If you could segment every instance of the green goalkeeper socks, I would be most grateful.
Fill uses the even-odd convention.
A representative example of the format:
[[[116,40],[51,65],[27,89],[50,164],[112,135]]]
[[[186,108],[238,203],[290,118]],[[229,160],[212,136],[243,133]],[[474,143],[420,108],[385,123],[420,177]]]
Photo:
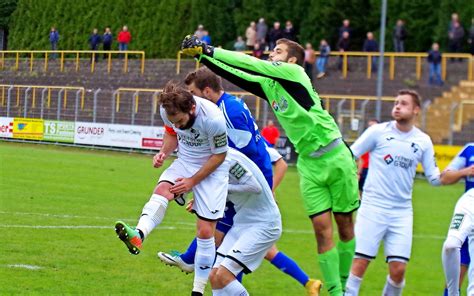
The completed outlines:
[[[342,288],[344,289],[348,278],[353,258],[355,250],[355,240],[354,238],[351,240],[346,242],[340,241],[339,241],[337,245],[337,249],[339,256],[339,270],[341,279]]]
[[[319,262],[320,266],[323,276],[324,280],[324,284],[326,288],[331,296],[342,296],[342,289],[339,270],[339,256],[338,251],[335,247],[330,250],[326,252],[319,255]]]

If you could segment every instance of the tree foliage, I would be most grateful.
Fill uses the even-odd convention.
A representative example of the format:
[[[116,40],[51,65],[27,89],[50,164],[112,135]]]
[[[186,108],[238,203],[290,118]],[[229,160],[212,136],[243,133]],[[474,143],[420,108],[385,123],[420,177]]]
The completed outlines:
[[[380,0],[287,0],[283,1],[265,0],[124,0],[83,0],[79,1],[61,0],[0,0],[0,27],[10,26],[10,47],[16,49],[49,49],[48,33],[52,25],[58,28],[60,36],[59,49],[86,49],[88,37],[94,27],[100,30],[109,25],[116,37],[122,26],[127,25],[132,34],[131,50],[145,50],[148,57],[174,57],[184,36],[193,32],[199,24],[203,24],[210,33],[213,43],[230,49],[237,35],[243,35],[250,21],[256,21],[261,17],[265,18],[270,29],[274,21],[280,21],[283,27],[286,20],[291,20],[297,29],[300,43],[310,42],[317,47],[321,39],[327,39],[334,49],[337,40],[339,27],[343,18],[349,18],[353,29],[352,50],[361,50],[367,31],[373,31],[380,41]],[[474,12],[474,6],[471,1],[459,0],[388,0],[386,40],[386,50],[392,50],[392,31],[397,19],[405,19],[409,36],[406,45],[406,51],[426,51],[435,40],[445,47],[447,40],[447,28],[452,12],[459,12],[463,27],[468,31]]]

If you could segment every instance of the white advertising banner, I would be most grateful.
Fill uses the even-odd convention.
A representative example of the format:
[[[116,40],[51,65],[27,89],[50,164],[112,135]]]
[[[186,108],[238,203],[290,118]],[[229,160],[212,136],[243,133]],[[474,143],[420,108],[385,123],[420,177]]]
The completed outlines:
[[[84,122],[76,122],[75,126],[74,143],[79,144],[132,148],[149,149],[161,149],[164,131],[163,127],[146,126],[111,124]]]
[[[0,117],[0,137],[9,138],[13,138],[13,126],[14,118],[8,117]]]

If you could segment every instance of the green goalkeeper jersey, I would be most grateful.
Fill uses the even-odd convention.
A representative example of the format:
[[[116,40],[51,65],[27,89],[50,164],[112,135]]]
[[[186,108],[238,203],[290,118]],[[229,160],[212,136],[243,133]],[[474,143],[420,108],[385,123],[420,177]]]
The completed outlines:
[[[243,89],[260,97],[268,102],[290,141],[295,147],[298,154],[306,156],[342,136],[334,120],[328,112],[323,109],[321,100],[313,88],[310,80],[301,66],[282,62],[269,62],[241,53],[215,48],[213,57],[201,55],[200,61],[217,74]]]

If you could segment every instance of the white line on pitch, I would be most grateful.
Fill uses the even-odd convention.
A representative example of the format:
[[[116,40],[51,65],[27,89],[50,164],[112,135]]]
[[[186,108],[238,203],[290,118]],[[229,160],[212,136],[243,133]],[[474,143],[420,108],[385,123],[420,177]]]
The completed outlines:
[[[16,225],[0,224],[0,228],[19,228],[42,229],[112,229],[112,226],[88,225]],[[425,239],[444,240],[445,238],[444,236],[425,234],[414,234],[413,237],[419,239]],[[313,231],[309,230],[282,229],[284,233],[295,234],[313,234]],[[180,227],[172,226],[163,226],[161,225],[156,228],[166,230],[190,230],[196,227],[188,227],[178,226]]]
[[[22,264],[6,264],[2,266],[5,266],[11,268],[21,268],[25,269],[34,270],[42,269],[43,267],[38,266],[34,265]]]

